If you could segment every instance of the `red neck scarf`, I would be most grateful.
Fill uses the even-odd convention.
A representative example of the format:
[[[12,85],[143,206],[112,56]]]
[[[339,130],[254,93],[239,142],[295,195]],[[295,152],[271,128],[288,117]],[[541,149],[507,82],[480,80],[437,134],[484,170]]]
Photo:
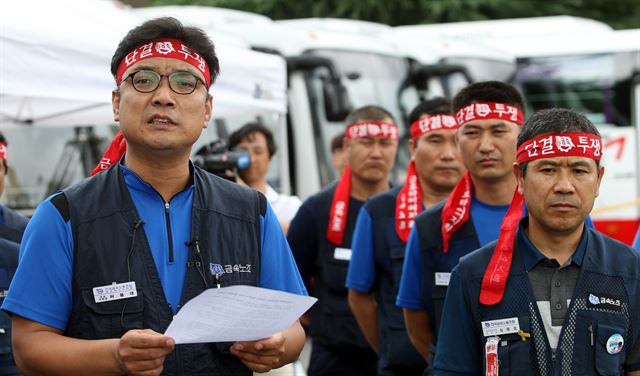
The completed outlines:
[[[170,58],[186,62],[198,69],[203,75],[206,83],[206,87],[210,88],[210,73],[208,65],[203,57],[196,51],[188,47],[180,40],[169,38],[159,38],[151,41],[136,48],[124,57],[120,63],[116,72],[116,82],[119,86],[124,74],[130,66],[136,63],[146,59],[155,57]]]
[[[351,187],[351,170],[348,164],[337,186],[334,194],[330,211],[326,238],[332,243],[336,245],[341,245],[343,240],[346,224]],[[398,131],[395,124],[386,122],[366,121],[351,124],[347,127],[346,134],[347,139],[373,137],[388,138],[398,140]]]
[[[496,305],[502,300],[512,260],[514,243],[518,225],[523,213],[524,197],[516,190],[506,215],[501,225],[500,234],[494,252],[483,277],[480,295],[480,303],[484,305]],[[571,133],[547,134],[526,141],[517,150],[517,163],[521,164],[538,159],[573,156],[587,157],[599,161],[602,155],[602,142],[599,136],[592,134],[572,132]]]
[[[125,153],[126,149],[126,142],[121,131],[119,131],[114,138],[100,161],[96,166],[91,173],[91,177],[100,172],[108,169],[112,165],[120,160]]]
[[[422,191],[415,163],[412,159],[408,165],[405,183],[403,187],[398,194],[396,201],[395,224],[396,232],[400,239],[405,243],[407,242],[414,223],[414,218],[423,210],[422,199]],[[410,128],[411,138],[415,141],[423,135],[433,131],[447,129],[457,129],[457,124],[454,117],[449,114],[434,114],[436,115],[426,116],[413,123]]]
[[[449,241],[454,232],[458,230],[468,220],[470,213],[471,198],[473,187],[471,176],[468,170],[461,180],[451,193],[443,208],[441,216],[442,228],[443,250],[446,254],[449,249]],[[489,119],[502,120],[515,123],[519,125],[523,124],[524,114],[519,108],[508,104],[491,102],[489,103],[472,103],[462,108],[456,112],[456,119],[459,126],[472,121]]]

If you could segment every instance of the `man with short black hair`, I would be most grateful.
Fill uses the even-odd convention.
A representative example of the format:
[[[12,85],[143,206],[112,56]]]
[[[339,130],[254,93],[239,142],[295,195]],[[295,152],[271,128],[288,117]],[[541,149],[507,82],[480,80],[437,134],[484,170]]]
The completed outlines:
[[[455,119],[450,113],[450,102],[443,98],[435,98],[419,104],[409,115],[410,129],[409,149],[411,156],[404,185],[370,198],[359,213],[352,241],[352,254],[346,285],[349,289],[349,305],[369,343],[379,354],[378,375],[399,376],[421,375],[426,365],[425,360],[416,350],[407,336],[401,309],[394,305],[402,269],[405,247],[414,218],[417,214],[445,199],[464,173],[464,167],[455,143],[455,137],[457,125]]]
[[[231,150],[237,148],[245,150],[250,154],[251,161],[248,167],[243,169],[238,169],[238,174],[242,181],[252,188],[264,194],[271,205],[286,235],[289,225],[301,204],[299,197],[279,193],[267,183],[267,176],[269,171],[271,160],[277,149],[273,134],[264,124],[257,122],[253,122],[244,125],[229,136],[228,147]]]
[[[629,247],[589,228],[584,224],[598,194],[604,171],[599,162],[602,156],[602,141],[596,128],[585,116],[572,110],[552,109],[538,112],[525,123],[518,139],[517,161],[513,166],[513,173],[517,180],[517,189],[502,225],[498,240],[462,258],[452,273],[445,303],[435,362],[436,375],[640,375],[640,281],[637,274],[640,269],[640,254]],[[524,201],[528,215],[522,219]]]
[[[398,129],[390,113],[378,106],[366,106],[353,111],[346,119],[346,133],[344,143],[347,154],[348,164],[340,180],[307,199],[302,205],[291,224],[288,235],[288,239],[305,284],[319,300],[311,310],[310,332],[313,343],[308,376],[361,375],[376,375],[377,356],[366,341],[348,306],[345,283],[351,252],[352,236],[358,211],[367,199],[390,188],[389,175],[395,159],[398,140]]]
[[[212,119],[212,100],[209,89],[220,70],[213,44],[202,30],[184,26],[175,18],[161,18],[148,21],[130,31],[118,46],[111,67],[117,86],[112,95],[113,118],[120,123],[121,133],[112,143],[95,175],[48,198],[38,206],[24,236],[19,266],[2,309],[13,314],[13,342],[17,365],[27,374],[96,375],[251,375],[253,371],[264,372],[291,362],[298,357],[304,342],[304,332],[298,322],[266,339],[228,343],[176,345],[173,339],[163,335],[174,316],[188,301],[208,288],[245,284],[302,294],[306,294],[285,238],[269,205],[261,194],[208,173],[190,164],[191,148]],[[103,293],[107,288],[133,292],[131,296],[119,300]]]
[[[441,311],[451,269],[457,264],[459,258],[496,239],[499,234],[499,228],[517,184],[511,172],[511,166],[515,160],[516,141],[520,126],[524,119],[524,104],[520,93],[512,86],[503,82],[489,81],[471,84],[459,92],[452,100],[452,105],[458,127],[456,138],[458,147],[467,172],[454,189],[447,200],[418,215],[408,240],[402,276],[396,304],[403,309],[409,336],[422,355],[428,358],[431,367],[437,332],[441,319]]]

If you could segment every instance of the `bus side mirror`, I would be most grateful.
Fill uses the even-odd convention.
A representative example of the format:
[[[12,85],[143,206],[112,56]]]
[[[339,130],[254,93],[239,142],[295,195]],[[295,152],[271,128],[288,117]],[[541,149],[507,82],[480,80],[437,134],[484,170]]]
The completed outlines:
[[[328,77],[323,80],[322,87],[325,111],[327,121],[334,122],[342,122],[348,115],[352,109],[352,108],[346,88],[341,82],[340,78]]]

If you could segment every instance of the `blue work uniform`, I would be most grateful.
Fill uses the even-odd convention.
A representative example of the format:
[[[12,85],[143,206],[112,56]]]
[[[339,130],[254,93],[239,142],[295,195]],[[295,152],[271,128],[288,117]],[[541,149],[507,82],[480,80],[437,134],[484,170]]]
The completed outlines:
[[[264,197],[252,190],[224,180],[191,165],[191,180],[184,189],[166,203],[155,189],[126,167],[118,164],[108,170],[73,186],[49,198],[39,205],[26,230],[21,248],[20,263],[1,309],[47,326],[61,330],[69,337],[89,339],[118,338],[131,329],[149,328],[161,333],[165,331],[173,316],[188,300],[219,282],[223,286],[241,284],[254,285],[301,294],[306,293],[280,226]],[[250,370],[228,351],[229,344],[178,345],[165,361],[165,373],[169,375],[198,374],[251,375]],[[95,300],[93,288],[110,285],[114,282],[135,282],[137,296],[125,299],[104,301]],[[220,275],[214,274],[212,269],[225,271]]]
[[[400,186],[375,196],[368,200],[359,213],[352,241],[352,257],[349,265],[346,287],[364,293],[373,293],[377,304],[377,316],[379,331],[379,352],[378,375],[420,375],[427,364],[411,343],[407,334],[402,311],[395,304],[404,258],[405,244],[399,237],[395,228],[396,199],[402,187]]]
[[[446,293],[451,270],[456,266],[461,257],[470,253],[484,244],[497,239],[501,223],[509,205],[488,205],[472,198],[470,213],[470,218],[455,232],[450,236],[448,253],[444,253],[441,229],[441,218],[444,201],[417,216],[407,244],[407,248],[399,291],[396,303],[398,307],[428,312],[433,326],[432,344],[430,348],[429,367],[432,367],[433,354],[436,348],[438,328],[442,319],[442,309]]]
[[[495,248],[494,242],[462,258],[452,273],[443,313],[435,362],[435,375],[477,375],[486,373],[487,360],[496,355],[499,375],[619,375],[629,371],[640,370],[640,296],[640,282],[638,278],[640,255],[625,245],[585,226],[582,238],[566,267],[577,267],[579,271],[557,341],[551,341],[550,313],[542,311],[540,301],[536,298],[529,274],[538,264],[551,261],[539,252],[524,233],[522,225],[527,225],[524,218],[515,240],[512,262],[503,299],[498,304],[491,306],[480,305],[479,298],[484,273]],[[563,287],[557,282],[549,285],[551,289]],[[562,304],[556,303],[554,308],[560,309]]]
[[[326,237],[330,210],[336,186],[336,182],[304,201],[290,225],[287,237],[304,282],[318,301],[311,309],[310,333],[313,345],[308,372],[308,376],[361,375],[376,375],[377,356],[367,343],[348,305],[345,283],[351,252],[352,237],[358,212],[365,202],[350,198],[347,213],[343,241],[339,246],[328,241]]]

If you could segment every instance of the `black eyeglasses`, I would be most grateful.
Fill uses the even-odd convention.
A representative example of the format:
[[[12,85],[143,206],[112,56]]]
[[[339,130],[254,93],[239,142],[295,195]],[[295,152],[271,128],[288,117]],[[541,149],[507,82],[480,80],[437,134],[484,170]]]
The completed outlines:
[[[204,85],[206,84],[203,80],[192,73],[184,71],[180,71],[172,73],[169,75],[162,75],[152,70],[144,70],[144,69],[132,73],[121,81],[124,81],[130,78],[133,86],[136,91],[143,93],[147,93],[155,91],[159,87],[162,77],[168,77],[169,86],[173,92],[183,95],[187,95],[194,92],[199,81]]]

